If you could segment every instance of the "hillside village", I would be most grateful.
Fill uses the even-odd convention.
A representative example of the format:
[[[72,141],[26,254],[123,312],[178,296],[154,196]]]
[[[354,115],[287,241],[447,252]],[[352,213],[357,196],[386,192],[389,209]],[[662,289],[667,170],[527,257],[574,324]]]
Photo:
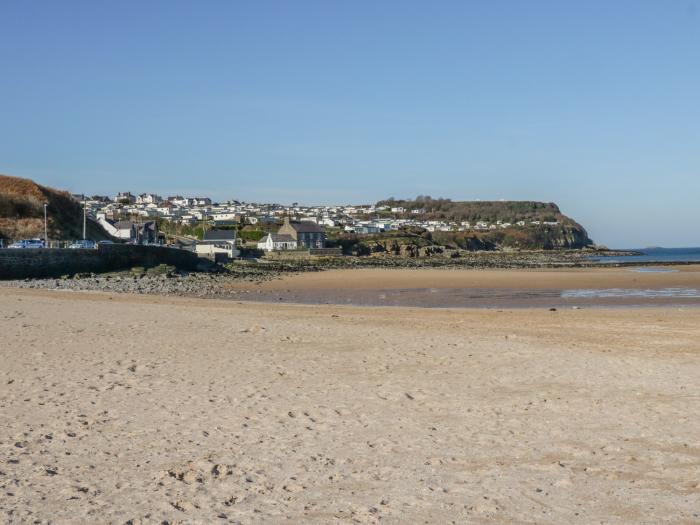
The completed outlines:
[[[0,249],[13,248],[12,253],[4,254],[17,264],[19,274],[27,271],[26,264],[42,267],[45,261],[55,261],[51,275],[101,271],[108,266],[150,267],[158,262],[173,260],[182,267],[225,268],[212,263],[236,262],[225,269],[251,275],[248,265],[262,263],[264,271],[287,268],[318,264],[324,267],[340,264],[361,265],[446,264],[452,261],[483,265],[497,264],[484,254],[523,252],[526,264],[534,264],[537,251],[581,251],[595,246],[582,226],[561,212],[556,204],[536,201],[456,201],[419,196],[412,200],[387,199],[374,204],[322,206],[231,201],[218,203],[205,196],[185,197],[176,195],[164,198],[152,193],[134,194],[125,191],[112,197],[75,194],[42,186],[29,179],[0,175]],[[28,251],[19,256],[14,248],[46,248],[52,251]],[[499,260],[499,264],[521,264],[516,257]]]
[[[419,248],[436,245],[472,250],[495,249],[501,245],[514,248],[583,247],[591,243],[583,229],[574,221],[563,215],[555,204],[525,201],[454,201],[420,196],[414,200],[385,200],[375,204],[306,206],[298,204],[256,203],[231,200],[220,204],[205,196],[184,197],[179,195],[164,197],[151,193],[134,194],[122,191],[113,197],[74,195],[75,199],[83,202],[90,216],[111,236],[128,242],[141,243],[162,242],[189,243],[188,239],[197,239],[196,248],[201,254],[211,256],[215,252],[234,257],[238,254],[237,248],[255,249],[267,252],[317,249],[316,255],[332,254],[329,249],[356,254],[383,252],[403,253],[402,245],[411,244],[411,254],[420,254]]]
[[[0,179],[0,246],[9,246],[17,240],[23,247],[40,243],[53,248],[77,245],[91,246],[96,242],[118,242],[142,245],[164,244],[189,249],[212,258],[218,253],[233,258],[240,254],[254,257],[263,252],[307,251],[311,255],[399,255],[412,257],[468,251],[555,249],[579,249],[593,245],[584,228],[562,213],[554,203],[530,201],[456,201],[420,196],[413,200],[397,200],[392,198],[372,204],[311,206],[298,204],[256,203],[233,200],[218,203],[205,196],[161,196],[151,193],[122,192],[112,197],[72,194],[39,185],[30,180],[2,175]]]
[[[549,220],[535,219],[510,222],[506,219],[467,221],[434,220],[425,217],[431,212],[424,207],[412,207],[381,205],[302,206],[296,203],[289,205],[266,203],[250,203],[235,201],[215,204],[209,197],[192,197],[172,196],[165,198],[149,193],[134,195],[128,191],[113,197],[93,197],[85,201],[91,215],[102,221],[117,221],[122,218],[137,217],[143,220],[158,219],[182,225],[195,225],[205,221],[215,228],[236,226],[241,224],[260,225],[270,225],[281,224],[284,217],[293,217],[303,222],[311,222],[326,228],[338,228],[348,233],[369,234],[397,230],[406,227],[422,228],[429,232],[474,231],[485,231],[515,227],[557,225],[560,221],[554,216]]]

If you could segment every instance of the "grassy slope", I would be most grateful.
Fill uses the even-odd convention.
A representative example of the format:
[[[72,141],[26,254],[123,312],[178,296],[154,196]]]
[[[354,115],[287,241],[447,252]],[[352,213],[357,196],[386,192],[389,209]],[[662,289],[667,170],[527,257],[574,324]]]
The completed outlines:
[[[530,201],[452,201],[448,199],[433,199],[426,201],[404,200],[394,200],[380,201],[377,205],[388,205],[394,207],[404,207],[407,211],[414,210],[426,210],[420,214],[407,214],[405,215],[430,220],[447,220],[476,222],[482,220],[490,223],[498,220],[514,223],[520,220],[556,220],[573,223],[574,221],[562,214],[557,205],[553,203]]]
[[[82,209],[79,203],[73,200],[68,192],[57,190],[39,185],[29,179],[0,175],[0,238],[10,239],[31,238],[43,238],[44,233],[43,216],[43,203],[48,203],[48,231],[50,239],[75,239],[82,238]],[[99,240],[109,238],[99,225],[88,221],[88,238]]]

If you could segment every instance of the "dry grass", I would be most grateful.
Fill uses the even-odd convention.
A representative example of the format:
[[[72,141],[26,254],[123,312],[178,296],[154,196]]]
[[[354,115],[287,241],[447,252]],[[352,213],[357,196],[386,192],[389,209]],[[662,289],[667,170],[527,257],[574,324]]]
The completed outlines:
[[[9,239],[43,238],[43,220],[34,218],[20,219],[10,219],[0,218],[0,236]]]
[[[82,237],[82,210],[80,204],[72,199],[71,195],[67,192],[42,186],[29,179],[0,175],[0,238],[10,239],[43,237],[43,204],[48,203],[49,218],[48,223],[49,237],[55,239],[73,239]],[[90,223],[89,228],[90,238],[101,239],[106,238],[106,234],[99,228]]]
[[[43,188],[29,179],[3,175],[0,175],[0,195],[20,197],[25,199],[40,200],[44,198],[46,194],[42,190]],[[50,191],[58,191],[56,190],[49,190]]]

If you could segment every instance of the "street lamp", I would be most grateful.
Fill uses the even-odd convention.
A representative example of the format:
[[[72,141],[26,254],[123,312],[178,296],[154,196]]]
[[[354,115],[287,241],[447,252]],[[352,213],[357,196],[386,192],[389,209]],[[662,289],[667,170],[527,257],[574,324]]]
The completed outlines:
[[[86,238],[86,217],[87,209],[85,196],[83,193],[83,212],[84,210],[83,217],[83,240],[87,239]]]
[[[44,203],[43,205],[44,211],[44,235],[45,247],[48,247],[48,240],[47,219],[47,211],[48,203]]]

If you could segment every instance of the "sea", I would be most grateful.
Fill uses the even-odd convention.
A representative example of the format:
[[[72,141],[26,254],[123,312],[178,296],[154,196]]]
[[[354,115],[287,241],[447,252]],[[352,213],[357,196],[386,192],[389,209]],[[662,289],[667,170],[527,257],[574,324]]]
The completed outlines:
[[[655,247],[653,248],[631,249],[625,249],[624,251],[638,252],[642,255],[636,255],[613,257],[594,257],[593,259],[599,262],[612,263],[667,263],[700,262],[700,247],[680,248],[665,248]]]
[[[256,294],[253,300],[309,304],[343,304],[361,306],[394,306],[436,308],[579,308],[627,306],[700,307],[700,288],[691,284],[672,284],[662,285],[663,280],[656,284],[640,275],[634,287],[624,288],[576,288],[566,289],[548,288],[544,289],[464,288],[351,289],[334,289],[271,291]],[[694,248],[649,248],[620,250],[640,253],[636,255],[613,257],[595,257],[591,259],[604,263],[630,263],[624,271],[642,274],[661,273],[677,273],[683,271],[672,263],[700,263],[700,247]]]

